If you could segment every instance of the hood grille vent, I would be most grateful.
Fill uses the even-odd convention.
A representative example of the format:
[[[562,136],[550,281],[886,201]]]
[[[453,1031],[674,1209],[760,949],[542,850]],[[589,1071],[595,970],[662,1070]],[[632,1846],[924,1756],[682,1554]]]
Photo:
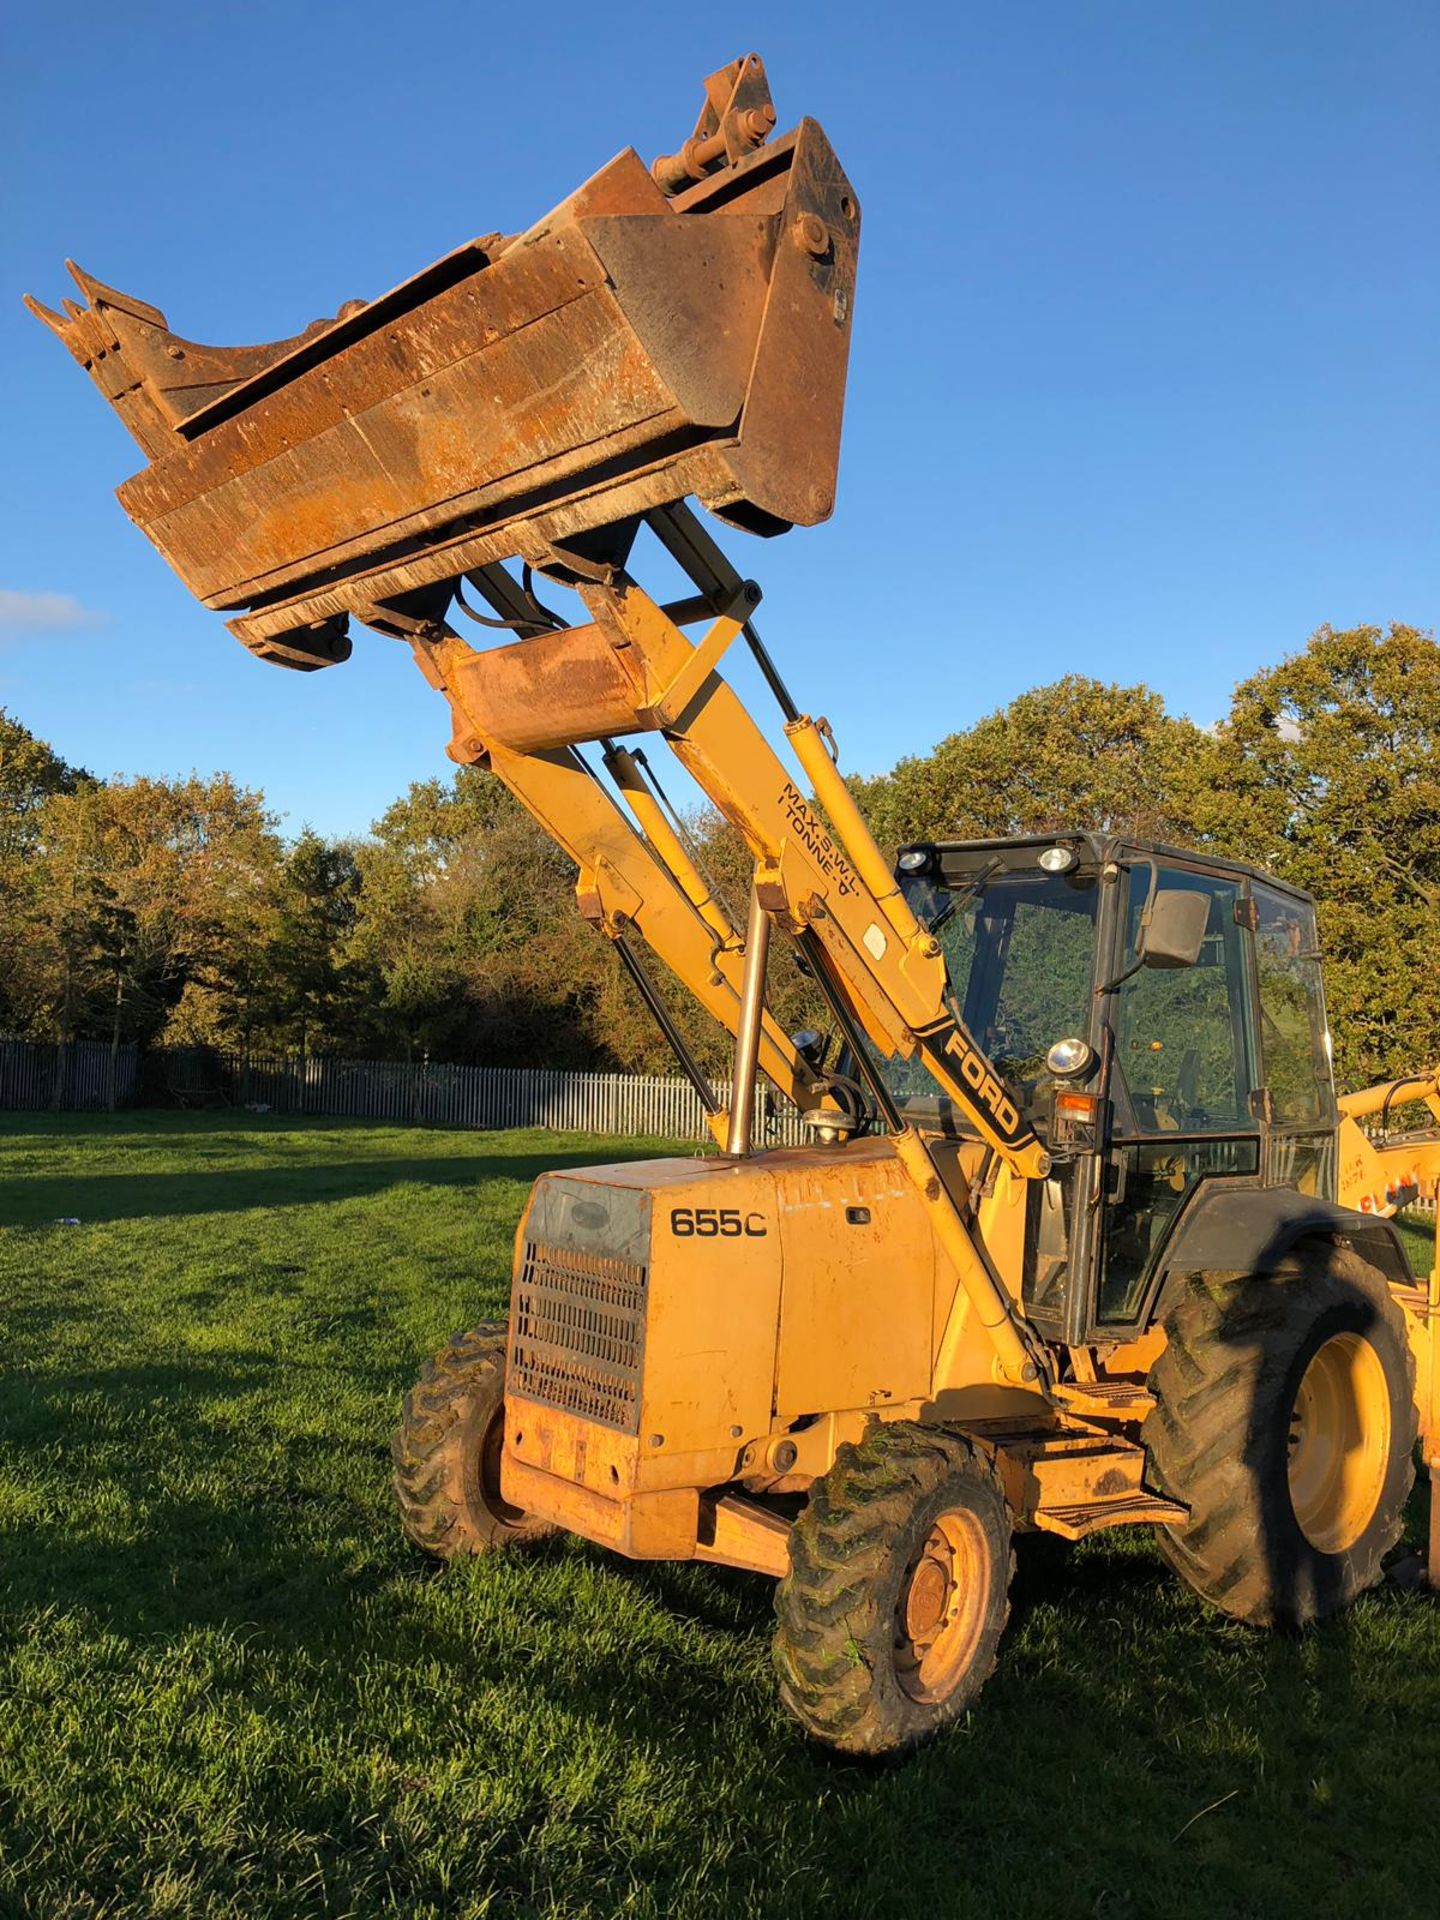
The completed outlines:
[[[638,1432],[645,1321],[647,1267],[584,1251],[528,1242],[513,1285],[508,1383],[512,1390],[538,1402],[627,1433]]]

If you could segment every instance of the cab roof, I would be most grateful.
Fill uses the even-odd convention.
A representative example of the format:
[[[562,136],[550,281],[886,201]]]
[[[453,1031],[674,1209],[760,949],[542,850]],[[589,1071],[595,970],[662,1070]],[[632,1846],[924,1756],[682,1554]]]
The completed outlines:
[[[947,880],[972,876],[977,865],[998,858],[1001,870],[1013,870],[1031,865],[1037,852],[1056,845],[1073,848],[1081,866],[1099,868],[1110,862],[1124,866],[1150,858],[1178,864],[1193,869],[1260,883],[1301,900],[1313,902],[1313,895],[1257,866],[1220,856],[1207,850],[1188,849],[1136,837],[1066,829],[1047,834],[967,840],[915,841],[900,847],[899,854],[922,852],[930,855],[930,871]]]

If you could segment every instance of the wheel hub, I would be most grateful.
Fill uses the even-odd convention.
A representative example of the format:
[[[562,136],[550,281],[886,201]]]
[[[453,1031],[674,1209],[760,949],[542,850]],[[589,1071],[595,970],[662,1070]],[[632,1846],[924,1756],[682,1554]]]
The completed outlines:
[[[952,1584],[950,1568],[932,1556],[927,1544],[927,1551],[912,1579],[906,1606],[906,1626],[912,1642],[927,1642],[933,1638],[944,1618]]]
[[[977,1516],[961,1508],[938,1515],[921,1551],[903,1582],[896,1618],[895,1645],[897,1678],[905,1692],[920,1704],[938,1704],[946,1700],[963,1679],[974,1656],[986,1619],[991,1570],[989,1541]]]

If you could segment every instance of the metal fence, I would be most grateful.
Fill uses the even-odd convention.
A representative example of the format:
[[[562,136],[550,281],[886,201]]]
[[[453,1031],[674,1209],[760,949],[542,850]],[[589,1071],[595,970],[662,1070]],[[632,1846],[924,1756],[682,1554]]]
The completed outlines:
[[[97,1111],[125,1105],[134,1099],[140,1082],[140,1054],[135,1045],[123,1045],[115,1051],[104,1041],[83,1040],[62,1044],[36,1044],[14,1039],[0,1039],[0,1109],[35,1111],[56,1110]]]
[[[311,1056],[283,1059],[231,1058],[224,1061],[225,1092],[234,1103],[288,1113],[321,1114],[472,1128],[538,1127],[557,1130],[694,1140],[710,1139],[699,1099],[684,1078],[542,1069],[511,1069],[348,1060]],[[770,1112],[763,1092],[757,1096],[756,1137],[774,1144],[797,1144],[803,1136],[798,1115],[787,1103],[772,1099]],[[722,1102],[729,1098],[729,1086],[722,1082],[715,1089]]]

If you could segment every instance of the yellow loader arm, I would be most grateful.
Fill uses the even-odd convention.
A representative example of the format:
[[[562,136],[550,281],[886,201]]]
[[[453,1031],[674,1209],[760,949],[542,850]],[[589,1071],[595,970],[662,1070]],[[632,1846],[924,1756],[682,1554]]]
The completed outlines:
[[[172,334],[161,312],[74,270],[87,304],[55,313],[31,303],[96,381],[150,459],[119,498],[185,582],[261,658],[308,671],[346,658],[351,617],[406,642],[453,710],[453,759],[490,767],[578,864],[581,911],[615,942],[663,1022],[628,939],[633,929],[736,1039],[735,1090],[728,1115],[711,1096],[712,1126],[730,1153],[746,1152],[757,1068],[834,1134],[846,1118],[832,1093],[764,1009],[764,965],[772,926],[794,939],[848,1037],[925,1066],[1015,1182],[1045,1174],[1049,1161],[1012,1092],[958,1019],[938,945],[910,912],[839,774],[827,724],[796,709],[753,628],[759,589],[736,574],[683,502],[691,494],[732,525],[767,536],[826,517],[833,504],[860,226],[858,201],[821,128],[812,120],[779,137],[762,64],[752,54],[712,76],[692,139],[648,168],[627,149],[526,234],[470,242],[392,292],[266,347],[213,350]],[[872,1091],[958,1276],[965,1301],[989,1332],[1003,1378],[1033,1382],[1049,1363],[983,1256],[928,1150],[872,1074]],[[726,920],[624,736],[659,734],[745,841],[756,867],[745,937]],[[743,637],[775,692],[800,775],[792,775],[718,671],[727,648]],[[630,575],[631,548],[643,527],[680,563],[696,592],[661,606]],[[578,590],[590,620],[566,627],[537,596],[534,573]],[[459,637],[456,614],[508,632],[509,643],[476,650]],[[598,742],[613,785],[604,786],[579,751]],[[671,1027],[670,1036],[704,1099],[704,1082]]]
[[[1440,1175],[1440,1074],[1428,1073],[1382,1084],[1340,1097],[1339,1198],[1359,1211],[1390,1215],[1417,1197],[1433,1198]],[[1432,1126],[1390,1133],[1389,1117],[1394,1110],[1421,1103],[1429,1110]],[[1369,1132],[1360,1123],[1366,1119],[1378,1124]]]

